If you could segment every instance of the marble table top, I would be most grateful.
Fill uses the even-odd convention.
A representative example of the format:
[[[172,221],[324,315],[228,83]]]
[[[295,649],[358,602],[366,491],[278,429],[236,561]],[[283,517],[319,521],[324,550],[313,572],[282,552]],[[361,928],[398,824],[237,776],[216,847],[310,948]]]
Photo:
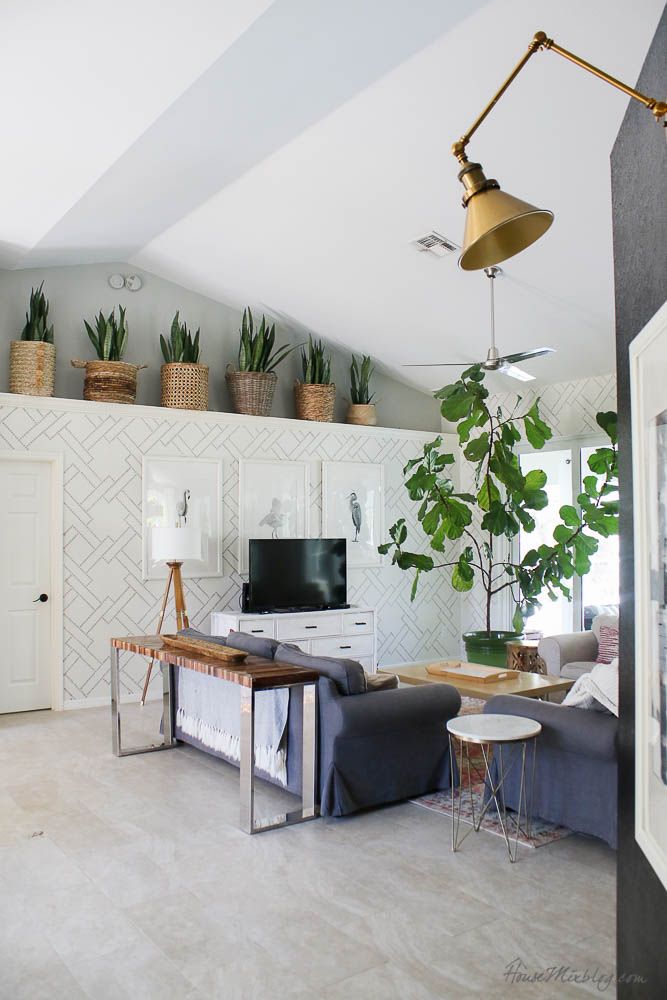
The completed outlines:
[[[447,722],[447,729],[449,733],[467,742],[483,743],[520,741],[536,737],[541,731],[542,727],[540,723],[531,719],[510,715],[489,713],[468,715],[451,719]]]

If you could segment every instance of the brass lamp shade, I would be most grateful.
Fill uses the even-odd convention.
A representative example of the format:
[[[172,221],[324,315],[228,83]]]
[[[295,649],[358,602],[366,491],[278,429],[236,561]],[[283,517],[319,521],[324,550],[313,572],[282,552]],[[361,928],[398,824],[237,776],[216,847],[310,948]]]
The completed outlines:
[[[500,190],[498,183],[485,177],[479,164],[468,163],[460,173],[459,178],[466,189],[463,200],[466,208],[466,221],[462,253],[459,262],[463,270],[477,270],[492,266],[513,256],[528,247],[543,235],[551,225],[554,216],[551,211],[537,208]]]

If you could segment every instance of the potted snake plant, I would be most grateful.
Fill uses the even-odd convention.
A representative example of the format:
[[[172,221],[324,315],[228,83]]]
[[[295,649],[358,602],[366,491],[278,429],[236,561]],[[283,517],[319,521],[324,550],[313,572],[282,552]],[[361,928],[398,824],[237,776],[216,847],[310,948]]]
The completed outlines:
[[[54,390],[56,352],[54,342],[54,327],[48,323],[49,302],[43,294],[43,281],[37,289],[32,289],[25,323],[20,340],[10,341],[10,366],[9,389],[10,393],[19,393],[38,396],[53,396]]]
[[[178,310],[172,321],[169,340],[160,334],[160,344],[165,363],[161,367],[161,403],[162,407],[201,410],[208,410],[208,389],[209,367],[199,363],[200,351],[200,328],[193,337],[186,324],[181,322]]]
[[[376,409],[373,400],[375,394],[370,392],[370,381],[374,374],[375,370],[370,356],[363,356],[360,363],[353,354],[350,369],[351,384],[350,389],[350,403],[348,407],[346,419],[347,423],[356,425],[375,426],[377,422]]]
[[[95,329],[84,319],[84,325],[89,338],[96,352],[98,360],[88,361],[73,359],[71,363],[73,367],[85,369],[83,398],[89,400],[130,404],[136,401],[137,371],[148,366],[127,363],[122,360],[127,345],[128,329],[124,308],[119,305],[119,320],[116,319],[115,308],[106,318],[101,310],[95,321]]]
[[[257,329],[249,306],[244,310],[239,335],[238,372],[230,363],[227,367],[226,380],[234,412],[242,414],[269,416],[277,381],[276,367],[287,357],[294,347],[284,345],[275,349],[275,323],[268,324],[264,315]]]
[[[336,392],[336,387],[331,378],[331,357],[327,352],[322,341],[314,341],[310,335],[308,343],[301,353],[303,380],[295,382],[294,389],[295,395],[296,413],[297,419],[332,422]]]

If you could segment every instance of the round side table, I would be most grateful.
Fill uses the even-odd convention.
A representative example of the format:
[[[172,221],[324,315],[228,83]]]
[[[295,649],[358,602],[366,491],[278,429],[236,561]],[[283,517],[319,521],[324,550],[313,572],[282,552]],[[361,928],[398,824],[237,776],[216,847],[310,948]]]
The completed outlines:
[[[542,728],[540,723],[524,717],[489,713],[457,717],[447,722],[451,770],[453,776],[455,759],[454,738],[460,742],[458,796],[452,784],[452,851],[456,851],[470,831],[478,832],[491,803],[495,805],[511,863],[517,860],[519,837],[522,832],[530,838],[533,789],[537,740]],[[512,851],[509,820],[503,793],[505,778],[519,762],[521,772],[519,801],[513,834],[514,843]],[[463,836],[459,838],[463,790],[461,786],[464,763],[464,749],[472,818],[472,824]],[[471,777],[471,769],[483,779],[486,790],[486,799],[477,819],[475,813],[474,798]],[[484,766],[483,776],[470,756],[470,745],[480,746]],[[497,779],[491,773],[491,744],[497,746]],[[526,779],[527,752],[529,745],[532,749],[529,788]],[[507,743],[509,752],[504,755],[510,758],[506,765],[503,758],[503,748]],[[524,827],[521,822],[523,811]]]

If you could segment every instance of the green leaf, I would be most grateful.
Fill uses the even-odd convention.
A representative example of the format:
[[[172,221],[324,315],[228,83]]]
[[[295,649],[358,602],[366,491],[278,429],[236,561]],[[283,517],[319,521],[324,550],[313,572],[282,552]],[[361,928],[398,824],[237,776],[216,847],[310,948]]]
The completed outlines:
[[[477,438],[470,441],[464,450],[464,456],[469,460],[475,462],[479,461],[487,454],[489,447],[489,437],[488,433],[484,433]]]
[[[464,558],[460,557],[459,561],[453,570],[452,577],[452,586],[459,592],[466,592],[472,589],[474,585],[474,570]]]
[[[578,512],[574,506],[570,505],[563,505],[559,511],[559,515],[564,523],[566,525],[570,527],[577,527],[581,524],[581,519]]]
[[[610,438],[613,444],[616,444],[618,440],[618,417],[616,411],[605,411],[597,413],[596,417],[596,421],[601,428],[605,431]]]
[[[500,491],[493,481],[492,477],[485,477],[476,499],[479,506],[483,511],[488,511],[492,503],[500,500]]]

